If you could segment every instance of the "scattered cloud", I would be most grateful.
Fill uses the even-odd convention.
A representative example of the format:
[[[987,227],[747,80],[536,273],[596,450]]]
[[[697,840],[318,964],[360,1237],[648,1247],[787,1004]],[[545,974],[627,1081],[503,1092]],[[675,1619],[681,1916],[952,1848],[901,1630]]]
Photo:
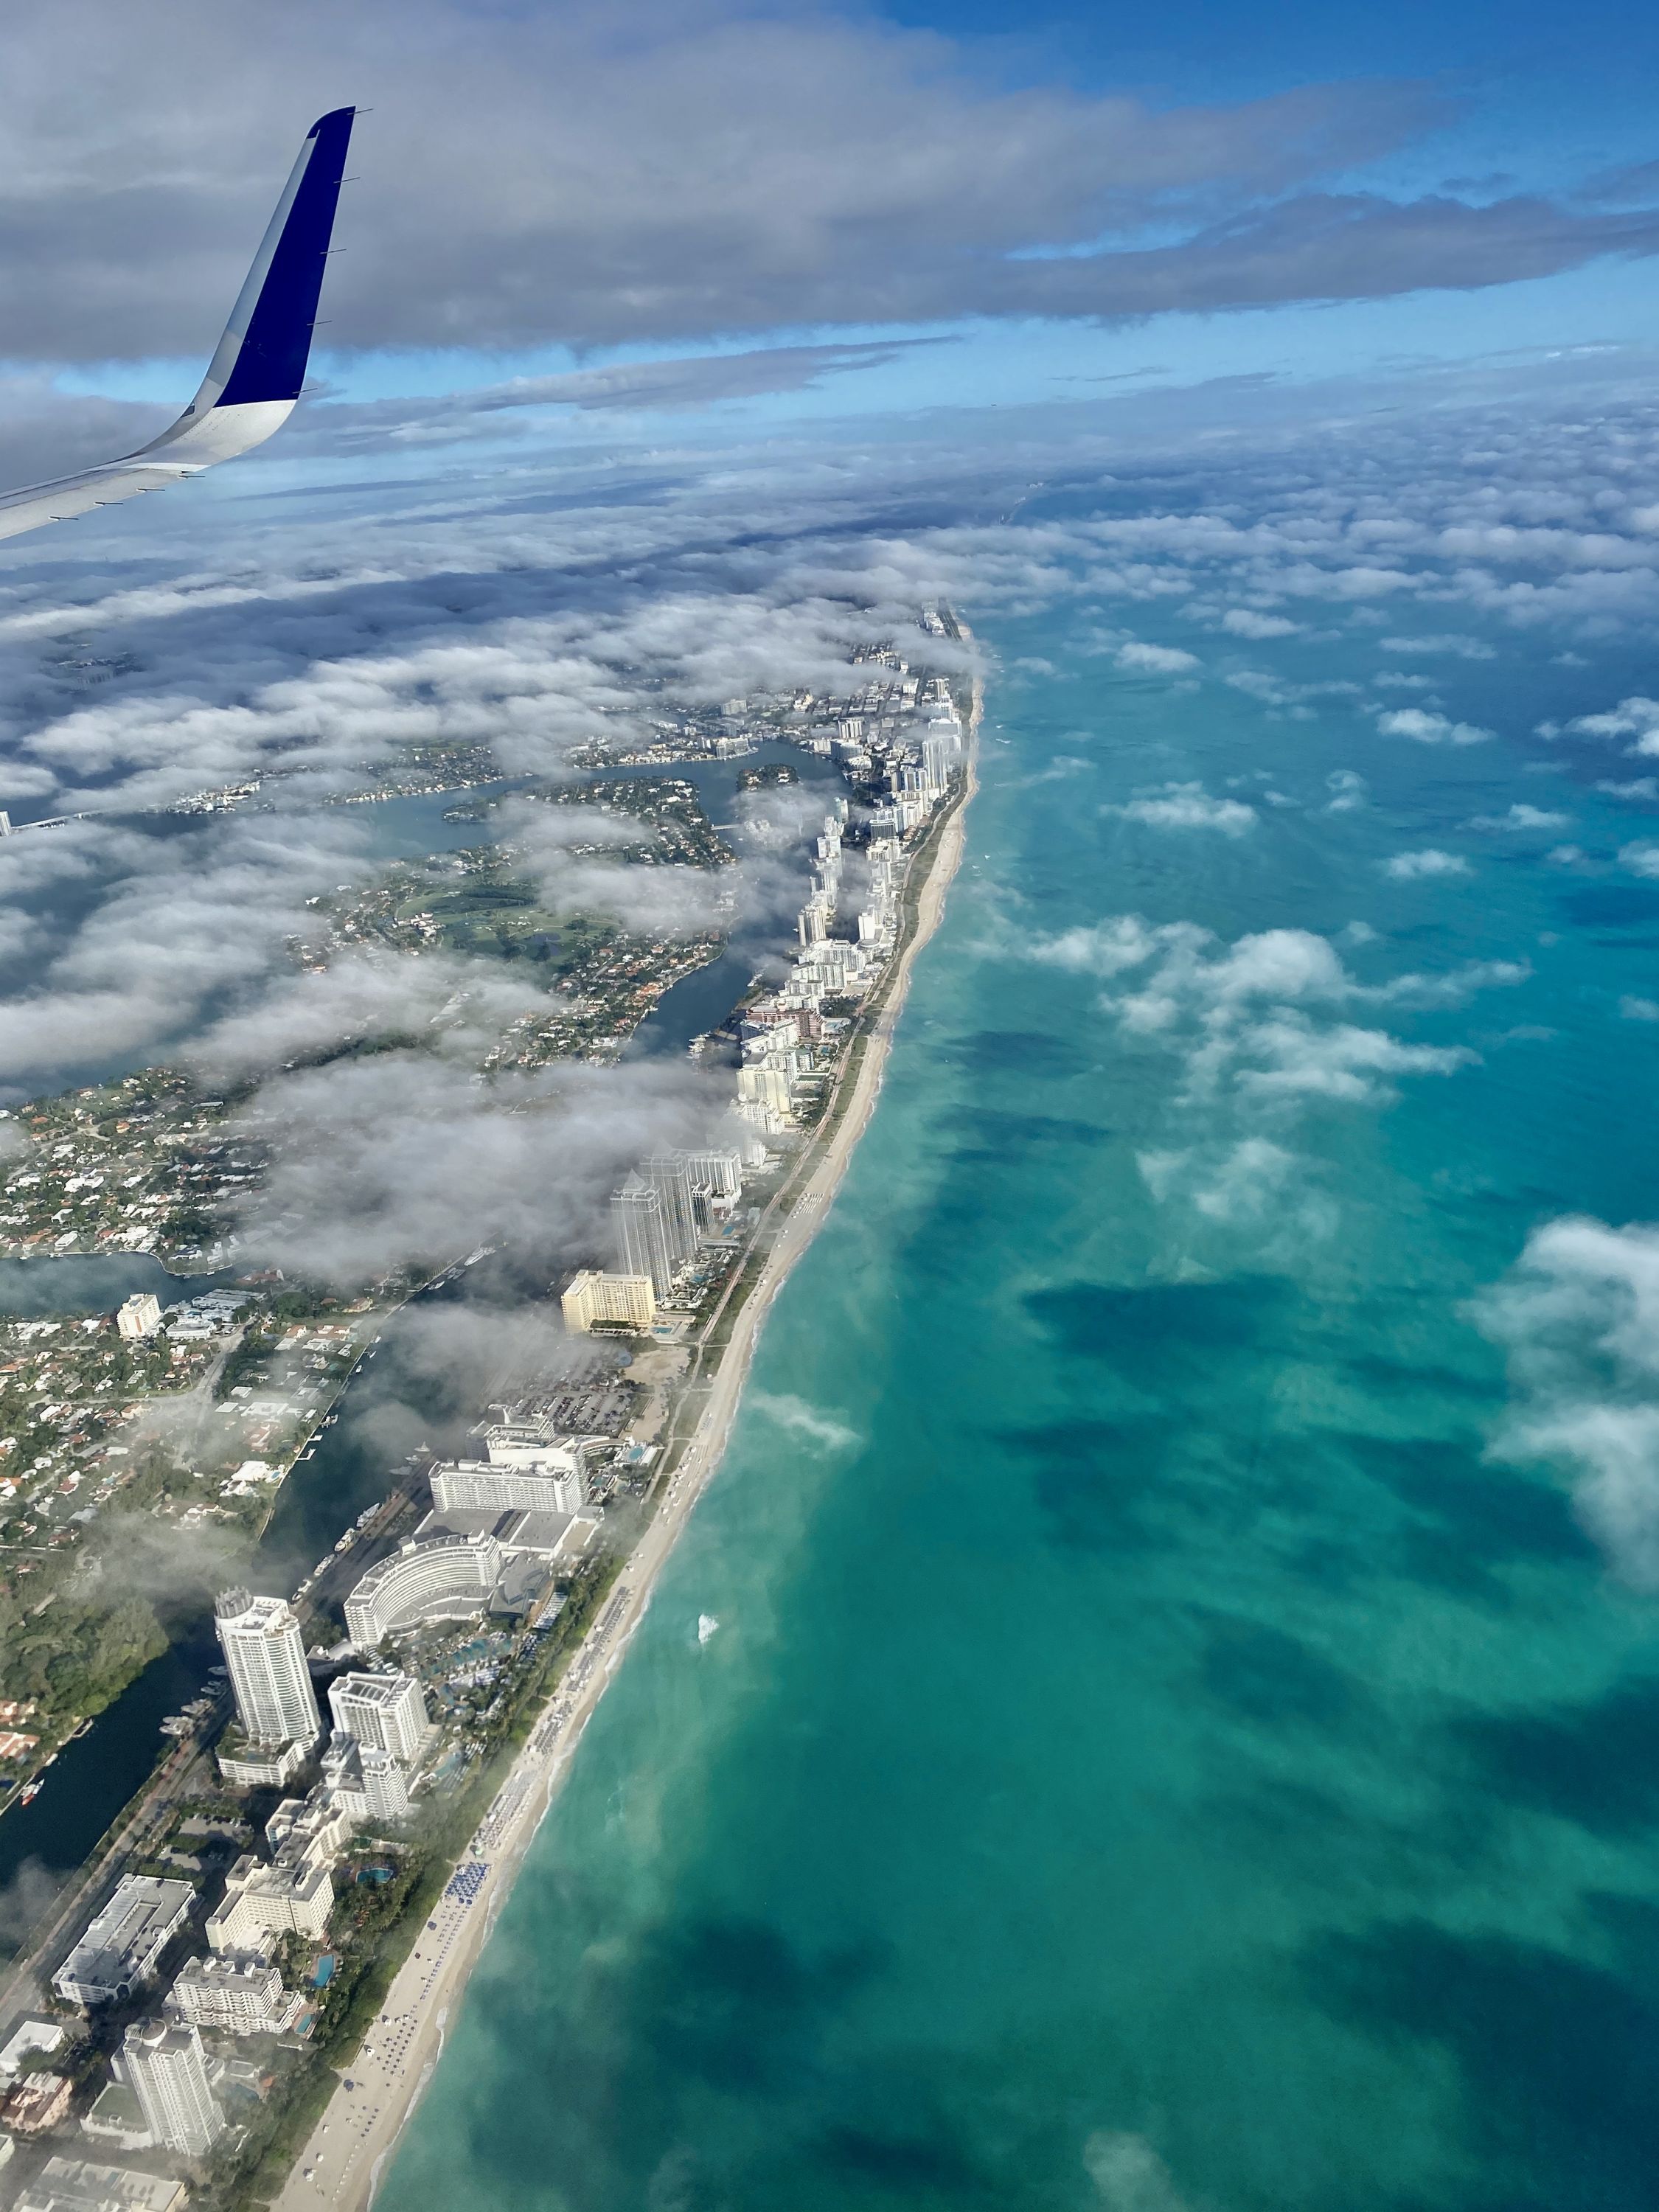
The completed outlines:
[[[1659,1588],[1659,1228],[1638,1223],[1618,1228],[1587,1216],[1555,1219],[1533,1233],[1511,1273],[1479,1302],[1475,1316],[1486,1333],[1506,1348],[1515,1405],[1491,1446],[1494,1455],[1514,1462],[1553,1464],[1569,1473],[1582,1516],[1620,1573],[1642,1589]]]
[[[1239,801],[1212,797],[1199,782],[1170,782],[1155,793],[1126,803],[1104,805],[1101,811],[1155,828],[1176,830],[1213,830],[1237,839],[1255,828],[1259,818],[1254,808]]]
[[[1418,708],[1389,710],[1379,715],[1378,726],[1384,735],[1404,737],[1425,744],[1468,745],[1490,740],[1495,734],[1491,730],[1461,721],[1453,721],[1445,715]]]
[[[1133,640],[1117,647],[1114,658],[1118,667],[1128,672],[1158,675],[1183,674],[1197,669],[1200,665],[1196,656],[1184,650]]]
[[[1232,635],[1249,640],[1264,640],[1302,634],[1304,626],[1283,616],[1265,613],[1247,608],[1231,608],[1222,616],[1221,627]]]
[[[1188,2200],[1178,2191],[1167,2166],[1144,2136],[1125,2131],[1099,2130],[1090,2136],[1084,2154],[1085,2166],[1098,2194],[1102,2212],[1191,2212]]]
[[[1502,815],[1486,815],[1472,817],[1467,826],[1473,830],[1494,832],[1519,833],[1557,830],[1567,826],[1571,818],[1566,813],[1540,809],[1525,803],[1514,803]]]
[[[856,1431],[795,1395],[751,1391],[747,1402],[761,1414],[793,1436],[799,1437],[821,1450],[839,1452],[852,1449],[860,1440]]]
[[[1384,874],[1397,880],[1407,880],[1467,876],[1472,872],[1467,859],[1434,848],[1399,853],[1382,864]]]
[[[1473,660],[1490,660],[1497,657],[1495,647],[1489,641],[1459,634],[1447,633],[1425,635],[1386,637],[1380,641],[1383,650],[1399,655],[1448,656]]]
[[[1639,694],[1622,699],[1613,709],[1577,716],[1565,725],[1568,734],[1598,738],[1632,738],[1636,742],[1628,749],[1635,754],[1659,754],[1659,702]]]

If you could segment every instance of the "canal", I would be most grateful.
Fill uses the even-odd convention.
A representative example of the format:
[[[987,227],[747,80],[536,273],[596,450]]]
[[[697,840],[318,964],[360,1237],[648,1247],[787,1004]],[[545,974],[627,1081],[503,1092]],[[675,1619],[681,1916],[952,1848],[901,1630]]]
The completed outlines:
[[[450,1378],[422,1372],[394,1325],[352,1377],[335,1409],[339,1418],[319,1431],[311,1458],[301,1460],[283,1487],[270,1522],[246,1573],[253,1587],[286,1595],[367,1507],[386,1495],[398,1462],[423,1441],[440,1451],[455,1453],[479,1408],[461,1401]],[[169,1620],[170,1644],[46,1771],[44,1788],[28,1806],[15,1805],[0,1818],[0,1890],[30,1863],[55,1877],[81,1864],[151,1771],[164,1746],[158,1723],[201,1692],[220,1656],[211,1623],[211,1591],[204,1590]],[[17,1263],[46,1281],[77,1263],[68,1258]],[[423,1296],[434,1299],[465,1297],[471,1285],[465,1276]],[[65,1288],[52,1310],[70,1310]],[[175,1278],[169,1301],[187,1293]]]

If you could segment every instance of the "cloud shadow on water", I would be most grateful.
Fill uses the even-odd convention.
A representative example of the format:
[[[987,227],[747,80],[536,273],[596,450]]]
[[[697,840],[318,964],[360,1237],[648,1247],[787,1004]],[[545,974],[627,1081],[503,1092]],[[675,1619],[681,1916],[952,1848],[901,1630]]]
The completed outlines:
[[[1030,1079],[1064,1079],[1085,1073],[1092,1063],[1082,1049],[1065,1037],[1043,1032],[988,1030],[965,1035],[952,1048],[954,1057],[972,1073],[983,1077],[1013,1074]]]
[[[1272,1626],[1236,1616],[1200,1614],[1207,1633],[1197,1669],[1206,1694],[1240,1719],[1278,1729],[1286,1726],[1350,1731],[1358,1718],[1364,1698],[1352,1677],[1310,1644]]]
[[[1652,2212],[1659,2161],[1659,2015],[1651,2002],[1613,1972],[1547,1947],[1493,1935],[1456,1935],[1422,1920],[1377,1925],[1363,1936],[1328,1935],[1303,1954],[1303,1971],[1312,1998],[1346,2025],[1383,2043],[1423,2045],[1455,2060],[1465,2090],[1463,2115],[1471,2159],[1483,2172],[1479,2191],[1443,2201],[1444,2212]]]
[[[1487,1788],[1513,1804],[1567,1820],[1600,1837],[1620,1839],[1659,1826],[1659,1678],[1647,1676],[1620,1681],[1595,1699],[1540,1713],[1466,1716],[1450,1725],[1454,1743]]]
[[[1172,1433],[1170,1423],[1156,1419],[1121,1422],[1073,1420],[1000,1431],[994,1442],[1026,1462],[1038,1507],[1056,1544],[1062,1548],[1087,1553],[1146,1553],[1173,1540],[1159,1534],[1154,1518],[1157,1503],[1170,1494],[1168,1450]]]
[[[1423,1437],[1399,1438],[1350,1432],[1340,1440],[1356,1463],[1398,1497],[1413,1516],[1402,1523],[1396,1538],[1400,1566],[1413,1580],[1468,1597],[1508,1604],[1512,1595],[1499,1571],[1522,1564],[1594,1566],[1598,1554],[1574,1517],[1569,1498],[1549,1485],[1482,1462],[1476,1442]]]
[[[1139,1381],[1162,1366],[1172,1385],[1182,1379],[1182,1371],[1198,1365],[1207,1373],[1216,1356],[1255,1352],[1291,1294],[1279,1279],[1263,1275],[1236,1277],[1224,1282],[1113,1285],[1083,1282],[1034,1291],[1024,1301],[1034,1321],[1056,1338],[1062,1350],[1076,1357],[1111,1362],[1130,1370]]]

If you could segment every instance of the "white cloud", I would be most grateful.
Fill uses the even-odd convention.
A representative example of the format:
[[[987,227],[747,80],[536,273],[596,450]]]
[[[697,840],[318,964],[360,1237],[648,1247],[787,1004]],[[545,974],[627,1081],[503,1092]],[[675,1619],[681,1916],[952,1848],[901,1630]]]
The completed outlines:
[[[1326,810],[1332,812],[1348,812],[1363,808],[1368,802],[1369,787],[1364,778],[1357,772],[1350,769],[1336,769],[1327,775],[1326,783],[1333,795]]]
[[[1551,1462],[1571,1472],[1580,1513],[1620,1573],[1644,1588],[1659,1587],[1659,1228],[1644,1224],[1614,1227],[1590,1217],[1560,1218],[1534,1232],[1510,1274],[1477,1304],[1477,1317],[1488,1334],[1506,1346],[1516,1407],[1492,1443],[1495,1455],[1519,1462]]]
[[[1618,857],[1620,865],[1635,874],[1651,878],[1659,877],[1659,843],[1631,842],[1620,848]]]
[[[1201,664],[1190,652],[1133,640],[1117,647],[1114,656],[1117,666],[1126,672],[1157,675],[1183,674],[1197,669]]]
[[[1228,946],[1192,922],[1152,926],[1131,915],[1065,933],[1028,948],[1037,960],[1113,981],[1133,976],[1133,988],[1104,995],[1099,1003],[1127,1037],[1177,1053],[1183,1066],[1183,1103],[1222,1103],[1282,1114],[1315,1099],[1358,1104],[1385,1098],[1394,1078],[1451,1073],[1475,1057],[1464,1047],[1413,1042],[1356,1023],[1328,1018],[1334,1009],[1365,1006],[1431,1008],[1457,1004],[1480,989],[1514,986],[1528,972],[1518,963],[1476,963],[1437,976],[1412,973],[1370,986],[1349,974],[1329,940],[1308,931],[1281,929],[1246,935]],[[1170,1172],[1167,1163],[1187,1147],[1150,1152],[1153,1175]]]
[[[1303,626],[1282,616],[1262,613],[1250,609],[1236,607],[1227,611],[1222,617],[1222,628],[1232,635],[1249,640],[1262,640],[1302,634]]]
[[[794,1395],[750,1391],[747,1401],[751,1407],[793,1435],[799,1436],[823,1451],[846,1451],[860,1442],[856,1431]]]
[[[1386,735],[1403,737],[1427,744],[1448,744],[1461,746],[1488,741],[1496,734],[1489,729],[1449,720],[1447,716],[1419,708],[1406,708],[1387,711],[1379,716],[1378,727]]]
[[[1388,637],[1381,641],[1382,649],[1399,655],[1448,655],[1472,660],[1490,660],[1496,658],[1496,649],[1487,641],[1457,634],[1437,634],[1426,635]]]
[[[1156,828],[1177,830],[1214,830],[1233,837],[1243,836],[1255,827],[1259,818],[1252,807],[1239,801],[1211,797],[1200,782],[1170,782],[1156,793],[1120,805],[1106,805],[1101,811]]]
[[[1177,2191],[1166,2165],[1143,2136],[1125,2131],[1099,2130],[1090,2136],[1084,2152],[1085,2164],[1098,2193],[1101,2212],[1190,2212],[1188,2203]]]
[[[1638,694],[1622,699],[1613,709],[1576,717],[1565,726],[1570,733],[1595,738],[1634,738],[1637,741],[1629,750],[1638,754],[1659,753],[1659,701]]]
[[[1620,1013],[1624,1018],[1645,1023],[1659,1023],[1659,1002],[1643,997],[1627,994],[1621,997],[1620,1002]]]
[[[1467,859],[1437,848],[1425,848],[1398,854],[1382,864],[1383,872],[1394,879],[1405,880],[1466,876],[1472,872]]]
[[[1568,825],[1571,818],[1566,813],[1542,810],[1524,803],[1515,803],[1503,814],[1473,817],[1467,826],[1475,830],[1520,833],[1561,829]]]

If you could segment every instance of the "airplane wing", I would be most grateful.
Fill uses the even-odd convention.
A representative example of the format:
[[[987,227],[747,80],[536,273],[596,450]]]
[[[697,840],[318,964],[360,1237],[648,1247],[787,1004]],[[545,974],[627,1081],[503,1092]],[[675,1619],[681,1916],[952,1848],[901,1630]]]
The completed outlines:
[[[236,457],[266,440],[288,419],[303,383],[355,110],[348,106],[323,116],[309,131],[201,386],[180,417],[161,435],[131,454],[46,483],[0,495],[0,539],[180,482],[219,462]]]

